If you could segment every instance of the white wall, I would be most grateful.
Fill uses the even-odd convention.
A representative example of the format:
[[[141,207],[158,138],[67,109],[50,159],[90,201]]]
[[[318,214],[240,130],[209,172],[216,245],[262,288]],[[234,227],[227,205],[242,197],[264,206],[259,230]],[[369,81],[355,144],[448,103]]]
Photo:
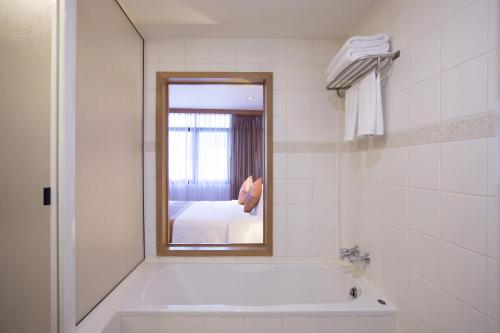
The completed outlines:
[[[497,332],[499,316],[498,301],[498,225],[495,165],[497,149],[492,114],[498,97],[497,36],[497,0],[456,1],[448,0],[379,0],[353,30],[351,34],[370,34],[386,32],[392,35],[393,49],[401,49],[401,57],[396,61],[385,88],[385,108],[388,134],[386,139],[345,146],[340,171],[337,167],[338,149],[335,143],[339,134],[336,126],[342,123],[335,96],[324,89],[325,66],[339,47],[337,42],[302,40],[168,39],[150,39],[146,41],[146,129],[145,133],[146,215],[146,254],[155,257],[155,176],[154,167],[155,71],[272,71],[275,76],[274,140],[275,144],[274,248],[276,257],[301,257],[336,256],[338,230],[342,230],[343,246],[358,243],[372,254],[373,260],[367,272],[367,279],[400,305],[400,332]],[[339,198],[341,203],[341,229],[337,218]],[[341,186],[337,183],[341,172]]]
[[[393,38],[393,47],[401,50],[401,58],[397,60],[386,87],[385,104],[388,133],[386,142],[375,141],[346,146],[342,158],[342,219],[343,241],[346,246],[358,243],[372,254],[373,260],[367,273],[368,279],[398,303],[400,310],[400,331],[405,333],[450,332],[499,332],[498,217],[498,180],[495,175],[498,148],[495,137],[493,112],[498,102],[498,0],[459,1],[447,0],[383,0],[378,2],[353,30],[351,34],[372,34],[387,31]]]
[[[77,2],[76,87],[76,180],[75,188],[76,198],[75,206],[76,216],[75,227],[76,281],[76,319],[80,320],[96,305],[144,258],[142,192],[142,155],[143,75],[143,40],[126,17],[115,0],[86,0]]]
[[[337,139],[336,125],[337,121],[336,100],[333,93],[325,91],[325,67],[338,48],[335,41],[305,40],[248,39],[146,39],[146,94],[145,156],[146,248],[147,256],[155,256],[155,155],[154,151],[155,129],[155,71],[268,71],[274,73],[274,126],[273,130],[274,136],[274,257],[306,257],[331,256],[337,254],[338,209],[337,152],[335,143]]]
[[[51,173],[55,156],[52,125],[55,118],[54,91],[56,56],[52,53],[55,48],[55,3],[51,1],[0,1],[0,174],[0,332],[53,332],[56,324],[55,287],[56,276],[54,263],[55,231],[55,207],[56,181]],[[52,186],[52,206],[43,206],[43,187]]]

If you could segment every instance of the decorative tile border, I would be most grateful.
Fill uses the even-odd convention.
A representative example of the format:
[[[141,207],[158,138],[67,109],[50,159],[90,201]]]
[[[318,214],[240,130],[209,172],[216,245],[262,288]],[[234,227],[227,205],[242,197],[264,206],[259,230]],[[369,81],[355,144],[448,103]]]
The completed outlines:
[[[497,114],[493,112],[489,112],[480,117],[468,118],[464,118],[458,121],[444,123],[441,127],[440,132],[441,138],[441,142],[445,142],[476,138],[485,137],[492,137],[496,135],[496,128],[495,130],[496,123],[499,119]]]
[[[427,144],[445,142],[456,141],[495,136],[495,128],[498,115],[493,112],[478,115],[456,119],[438,124],[433,124],[423,127],[393,132],[379,138],[366,138],[354,142],[342,143],[342,152],[351,152],[375,149],[404,147]]]
[[[336,143],[323,142],[319,143],[306,143],[302,142],[292,143],[277,142],[273,144],[273,153],[333,153],[338,152],[339,145]]]
[[[322,142],[320,143],[311,143],[299,142],[295,143],[275,142],[273,145],[273,153],[333,153],[338,152],[339,146],[337,143]],[[155,142],[144,142],[144,152],[155,152]]]
[[[423,127],[404,130],[389,133],[385,136],[381,137],[367,138],[348,143],[322,142],[318,143],[296,142],[292,143],[282,142],[274,142],[273,147],[273,153],[334,153],[340,150],[344,152],[350,152],[376,149],[406,147],[426,144],[455,141],[495,136],[495,127],[499,117],[493,112],[489,112],[477,115],[461,118],[437,124],[430,124]],[[155,152],[155,141],[144,142],[144,152]]]

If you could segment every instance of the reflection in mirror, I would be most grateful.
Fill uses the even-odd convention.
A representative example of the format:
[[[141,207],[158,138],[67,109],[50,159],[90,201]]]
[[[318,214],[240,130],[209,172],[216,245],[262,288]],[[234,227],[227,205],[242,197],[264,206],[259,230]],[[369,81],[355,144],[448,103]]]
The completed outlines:
[[[167,135],[168,163],[168,232],[170,244],[262,244],[264,233],[264,146],[265,142],[264,127],[264,88],[262,84],[184,84],[168,84],[168,131]]]

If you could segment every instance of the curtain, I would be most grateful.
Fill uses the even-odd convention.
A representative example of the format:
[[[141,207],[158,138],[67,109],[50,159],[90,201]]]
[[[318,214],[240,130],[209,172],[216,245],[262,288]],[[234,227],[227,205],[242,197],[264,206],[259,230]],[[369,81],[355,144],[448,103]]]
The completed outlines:
[[[203,201],[230,200],[230,192],[229,169],[231,149],[231,115],[226,114],[169,113],[168,151],[169,195],[169,200],[192,201]]]
[[[249,176],[253,176],[254,180],[263,177],[263,139],[264,135],[263,130],[263,116],[232,115],[231,122],[231,155],[230,178],[230,193],[231,199],[237,199],[242,182]]]

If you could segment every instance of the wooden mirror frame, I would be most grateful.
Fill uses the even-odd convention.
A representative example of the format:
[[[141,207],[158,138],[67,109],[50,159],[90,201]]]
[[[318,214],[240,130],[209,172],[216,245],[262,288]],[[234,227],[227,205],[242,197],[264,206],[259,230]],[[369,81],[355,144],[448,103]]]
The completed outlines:
[[[272,230],[272,199],[273,195],[272,176],[273,165],[272,160],[273,155],[272,122],[273,91],[272,80],[274,75],[270,72],[157,72],[156,77],[156,216],[156,239],[158,256],[272,256]],[[168,179],[168,85],[173,83],[178,84],[262,84],[264,89],[264,108],[263,112],[264,122],[264,200],[263,243],[255,244],[251,243],[245,244],[169,244],[168,211],[169,196]]]

